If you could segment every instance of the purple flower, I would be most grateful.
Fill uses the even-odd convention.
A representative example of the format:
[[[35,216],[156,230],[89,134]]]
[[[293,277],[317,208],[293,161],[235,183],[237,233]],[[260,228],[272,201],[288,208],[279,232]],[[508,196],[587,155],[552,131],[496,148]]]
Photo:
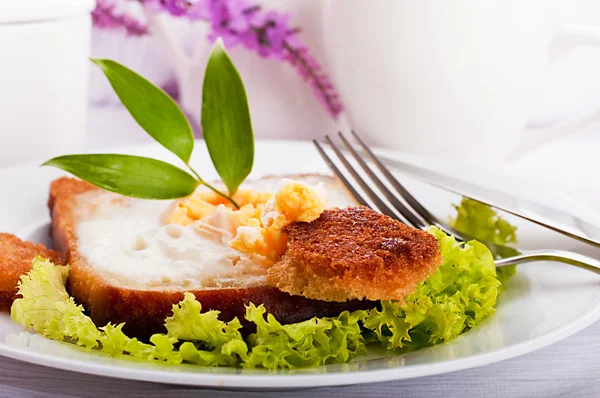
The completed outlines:
[[[240,33],[251,28],[251,24],[253,17],[253,13],[246,13],[246,10],[249,8],[245,0],[228,0],[224,8],[226,9],[225,16],[228,20],[224,21],[230,29],[232,31]],[[212,3],[220,3],[222,6],[225,2],[216,0]]]
[[[125,14],[116,13],[114,1],[108,0],[98,0],[96,8],[92,11],[91,15],[94,26],[106,29],[124,29],[128,35],[135,36],[141,36],[149,33],[146,25]]]
[[[272,11],[263,11],[260,6],[250,4],[245,0],[138,0],[158,11],[164,11],[179,17],[186,17],[193,20],[203,20],[211,24],[210,41],[221,37],[227,47],[242,45],[262,57],[283,60],[293,65],[300,76],[312,86],[315,95],[332,117],[337,118],[343,109],[333,85],[322,71],[319,63],[311,55],[298,36],[298,29],[290,27],[290,15]],[[126,16],[115,16],[112,3],[108,6],[109,0],[98,0],[98,6],[93,15],[95,25],[107,28],[124,26],[129,34],[147,34],[147,27]]]
[[[204,0],[203,4],[206,9],[207,20],[211,23],[212,30],[208,37],[211,41],[221,36],[226,46],[230,47],[248,40],[252,40],[247,33],[250,32],[251,27],[252,13],[246,12],[248,6],[244,0],[230,0],[226,2],[219,0]]]
[[[343,107],[339,99],[339,97],[333,85],[326,74],[322,72],[319,63],[310,54],[307,49],[297,40],[295,47],[286,42],[287,55],[286,60],[296,67],[298,74],[307,82],[311,85],[314,94],[330,115],[336,118],[343,111]]]
[[[285,59],[284,43],[292,30],[289,25],[289,15],[272,11],[265,14],[254,12],[249,30],[245,36],[245,40],[240,40],[248,49],[257,51],[260,56],[266,58]]]
[[[188,0],[149,0],[157,4],[156,5],[161,7],[165,11],[169,13],[174,16],[183,16],[187,14],[192,6],[192,2]],[[144,1],[147,3],[150,1]]]
[[[288,14],[280,15],[270,12],[268,26],[265,33],[266,41],[271,52],[274,56],[283,58],[285,57],[284,50],[284,44],[290,36],[289,32],[292,30],[288,22],[290,18]]]

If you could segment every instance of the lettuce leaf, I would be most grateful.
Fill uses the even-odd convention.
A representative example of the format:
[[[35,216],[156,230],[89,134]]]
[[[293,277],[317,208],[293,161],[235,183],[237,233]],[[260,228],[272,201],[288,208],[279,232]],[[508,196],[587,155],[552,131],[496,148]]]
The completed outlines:
[[[451,225],[457,230],[468,234],[474,238],[483,241],[488,241],[498,245],[517,244],[517,239],[516,232],[517,228],[498,215],[496,211],[489,206],[477,201],[467,198],[462,198],[460,205],[453,205],[457,212],[456,218],[450,220]],[[497,277],[503,285],[512,276],[516,273],[516,266],[505,266],[497,269]],[[518,250],[512,249],[507,250],[501,250],[496,254],[501,257],[507,257],[519,254]]]
[[[492,255],[484,245],[475,241],[462,245],[457,242],[454,237],[445,234],[433,226],[429,231],[439,240],[443,262],[437,271],[415,291],[406,297],[404,303],[389,301],[382,301],[380,309],[371,310],[364,321],[364,326],[375,334],[376,339],[382,343],[389,349],[399,349],[412,350],[451,340],[467,330],[475,326],[488,316],[493,313],[500,283],[497,277]]]
[[[67,338],[75,338],[77,344],[89,349],[98,347],[101,334],[90,319],[83,314],[83,308],[77,305],[67,292],[65,286],[68,273],[68,266],[56,266],[51,262],[40,257],[36,257],[33,261],[33,268],[28,274],[22,277],[19,283],[19,292],[23,297],[14,301],[11,310],[11,317],[14,321],[34,330],[38,333],[55,340],[63,340]]]
[[[33,268],[19,283],[19,292],[22,297],[15,300],[11,309],[11,316],[14,321],[49,338],[60,341],[67,340],[89,349],[96,348],[112,356],[128,355],[135,358],[176,364],[184,362],[207,366],[226,366],[261,367],[270,369],[312,367],[329,363],[342,363],[365,353],[366,349],[359,322],[366,316],[365,311],[345,312],[334,318],[315,318],[295,324],[282,325],[261,306],[251,304],[247,307],[246,318],[256,324],[257,331],[244,340],[240,332],[241,325],[237,317],[229,322],[219,321],[219,311],[201,312],[202,306],[191,293],[186,293],[183,300],[173,307],[173,315],[165,320],[167,334],[154,334],[148,344],[126,336],[122,331],[124,324],[116,325],[111,324],[98,328],[68,294],[65,285],[69,268],[65,266],[56,266],[47,260],[38,257],[32,262]]]
[[[89,349],[96,348],[112,356],[128,355],[140,359],[177,364],[184,361],[212,366],[235,364],[236,359],[235,355],[248,351],[239,332],[239,322],[226,323],[218,320],[218,311],[210,311],[200,314],[201,306],[191,294],[185,296],[184,300],[174,307],[174,315],[166,320],[169,334],[155,334],[150,339],[150,344],[126,336],[122,331],[124,324],[115,325],[109,324],[99,329],[85,313],[82,306],[76,304],[68,294],[65,285],[68,273],[68,266],[56,266],[46,259],[36,257],[32,263],[32,270],[20,279],[19,293],[22,297],[15,300],[11,308],[11,318],[16,322],[46,337],[60,341],[67,340]],[[177,350],[180,335],[192,341],[185,343]],[[201,348],[194,346],[194,339],[199,338],[203,343]],[[208,332],[201,336],[197,335],[199,329],[204,327]]]
[[[476,326],[487,317],[495,312],[495,305],[502,286],[516,271],[516,266],[495,268],[493,254],[481,243],[474,241],[461,245],[452,236],[448,236],[434,226],[429,230],[439,242],[443,261],[436,273],[418,287],[418,289],[406,297],[403,304],[387,301],[381,303],[381,308],[370,311],[363,325],[373,332],[377,340],[386,345],[387,349],[402,349],[408,351],[451,340],[460,334]],[[501,217],[489,206],[464,197],[459,205],[454,205],[458,215],[451,221],[452,226],[458,230],[478,239],[504,245],[517,242],[515,227]],[[519,252],[515,251],[506,255],[513,255]]]
[[[498,215],[496,211],[489,206],[477,201],[467,198],[462,198],[460,205],[453,205],[457,212],[456,217],[450,222],[456,230],[467,233],[473,237],[480,240],[493,242],[494,244],[504,245],[512,243],[517,243],[516,231],[517,227],[512,225]]]
[[[359,323],[365,316],[365,311],[356,311],[352,313],[345,311],[336,318],[315,318],[294,324],[282,325],[270,314],[266,314],[263,306],[257,307],[251,304],[247,307],[246,319],[256,324],[257,331],[248,338],[251,349],[250,355],[243,364],[244,367],[261,367],[269,369],[284,368],[296,369],[334,363],[343,363],[366,352],[366,347]]]
[[[165,320],[168,336],[185,342],[180,347],[181,356],[186,362],[208,366],[235,366],[240,358],[244,361],[247,357],[248,348],[240,333],[241,325],[237,317],[228,323],[218,320],[219,311],[212,310],[201,314],[202,306],[191,293],[185,293],[184,298],[179,304],[173,306],[173,315]]]

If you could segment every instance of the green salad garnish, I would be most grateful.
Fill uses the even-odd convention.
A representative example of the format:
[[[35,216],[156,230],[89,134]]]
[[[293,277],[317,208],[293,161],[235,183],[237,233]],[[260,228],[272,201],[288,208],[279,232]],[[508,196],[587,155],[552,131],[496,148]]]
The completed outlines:
[[[466,233],[479,240],[492,243],[498,245],[517,244],[516,226],[511,225],[508,221],[499,216],[496,211],[489,206],[468,198],[463,198],[460,205],[454,205],[457,212],[456,217],[450,221],[455,230]],[[504,284],[516,271],[516,266],[505,266],[497,269],[497,278]],[[520,254],[520,252],[510,247],[505,246],[496,253],[491,253],[496,257],[508,257]]]
[[[122,331],[123,324],[98,327],[84,313],[84,308],[69,297],[65,285],[69,266],[56,266],[41,257],[33,260],[33,270],[23,278],[18,289],[22,297],[16,300],[11,309],[12,320],[51,339],[62,341],[66,340],[88,349],[96,349],[116,357],[129,357],[172,364],[188,363],[206,366],[233,366],[247,368],[292,369],[346,362],[367,352],[369,344],[382,344],[386,349],[408,351],[448,341],[476,326],[493,313],[502,282],[495,267],[492,255],[485,245],[475,241],[460,245],[455,239],[432,226],[430,231],[439,242],[443,263],[435,273],[406,298],[403,304],[383,300],[377,309],[345,312],[336,317],[316,318],[294,324],[282,325],[261,306],[249,305],[244,318],[256,324],[256,332],[246,337],[240,334],[241,324],[237,318],[229,322],[219,321],[219,311],[201,312],[201,305],[191,293],[186,293],[183,301],[173,307],[173,315],[165,320],[167,334],[154,334],[148,344],[126,336]],[[485,217],[497,214],[486,207],[480,209]],[[498,239],[513,239],[504,233],[514,229],[506,229],[498,235]],[[466,231],[472,234],[488,231],[486,226],[478,231]],[[464,201],[459,208],[459,215],[464,207]],[[496,225],[483,223],[489,227]]]

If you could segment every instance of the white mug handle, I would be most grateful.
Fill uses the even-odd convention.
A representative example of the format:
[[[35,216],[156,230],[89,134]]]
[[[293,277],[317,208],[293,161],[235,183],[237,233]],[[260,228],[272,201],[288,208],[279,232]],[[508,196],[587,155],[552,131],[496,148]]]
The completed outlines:
[[[600,120],[600,109],[595,112],[584,116],[548,127],[530,129],[526,130],[527,134],[523,135],[511,153],[509,160],[520,156],[537,146],[545,142],[582,129],[591,124]],[[551,57],[556,58],[560,57],[580,46],[585,46],[600,47],[600,28],[577,25],[567,25],[559,29],[555,35],[551,51]]]

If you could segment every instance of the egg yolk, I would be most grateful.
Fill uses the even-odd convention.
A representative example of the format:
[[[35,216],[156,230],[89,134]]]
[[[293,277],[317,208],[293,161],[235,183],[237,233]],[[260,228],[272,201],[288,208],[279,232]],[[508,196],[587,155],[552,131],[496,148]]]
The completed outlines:
[[[210,215],[215,212],[218,206],[222,205],[229,209],[239,217],[242,221],[240,225],[244,223],[243,221],[256,216],[256,214],[260,214],[264,205],[272,196],[271,194],[252,190],[239,190],[233,195],[233,199],[240,205],[240,209],[236,210],[234,206],[226,199],[212,191],[197,192],[185,198],[177,203],[176,207],[168,217],[167,223],[172,224],[189,225]]]
[[[302,182],[284,179],[280,188],[274,195],[254,190],[240,190],[232,197],[241,207],[236,209],[225,199],[211,191],[197,192],[179,202],[168,218],[168,222],[183,225],[189,225],[211,215],[221,206],[226,207],[229,224],[233,226],[235,232],[234,237],[228,242],[231,247],[241,252],[262,256],[271,264],[275,263],[286,250],[287,242],[287,235],[282,231],[285,227],[293,222],[310,222],[316,220],[325,209],[327,201],[326,192],[322,185],[312,186]]]

